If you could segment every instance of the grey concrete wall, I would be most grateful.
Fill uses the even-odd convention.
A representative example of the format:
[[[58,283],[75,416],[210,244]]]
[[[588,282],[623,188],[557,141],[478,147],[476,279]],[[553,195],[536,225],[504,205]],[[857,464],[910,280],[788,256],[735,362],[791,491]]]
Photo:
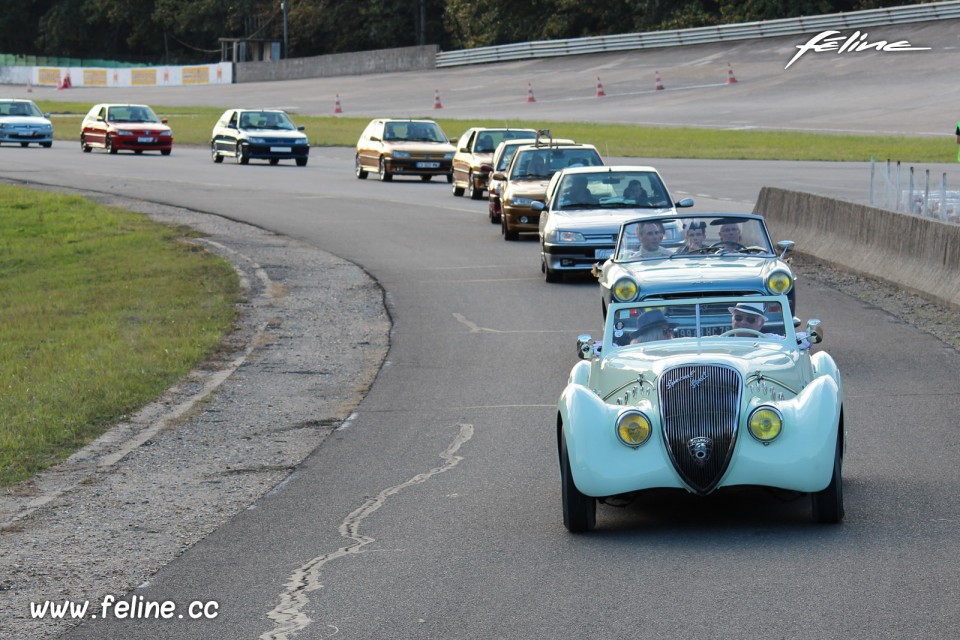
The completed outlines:
[[[277,61],[242,62],[234,65],[234,75],[236,83],[303,79],[338,76],[359,75],[428,69],[436,68],[437,45],[411,47],[327,55],[304,58],[294,58]]]
[[[774,240],[794,240],[798,252],[837,267],[886,281],[910,291],[956,308],[960,309],[960,225],[885,210],[811,194],[768,187],[763,187],[754,211],[764,216]]]

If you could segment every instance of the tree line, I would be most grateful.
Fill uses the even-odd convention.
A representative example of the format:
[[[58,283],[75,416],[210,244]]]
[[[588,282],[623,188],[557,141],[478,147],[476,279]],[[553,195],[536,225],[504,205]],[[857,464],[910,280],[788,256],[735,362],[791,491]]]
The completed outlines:
[[[155,64],[188,64],[220,60],[220,38],[248,38],[288,42],[288,58],[436,43],[444,51],[521,42],[663,30],[822,14],[921,3],[908,0],[664,0],[477,0],[366,0],[362,2],[336,0],[12,0],[0,11],[0,53],[10,54],[104,59]]]

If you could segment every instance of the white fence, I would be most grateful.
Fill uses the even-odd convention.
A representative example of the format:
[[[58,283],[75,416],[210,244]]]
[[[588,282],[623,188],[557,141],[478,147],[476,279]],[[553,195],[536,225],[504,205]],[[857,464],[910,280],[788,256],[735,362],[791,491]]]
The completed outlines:
[[[872,160],[871,167],[870,204],[876,207],[955,223],[960,222],[960,191],[947,189],[947,176],[945,172],[940,176],[932,176],[929,169],[924,170],[923,174],[918,174],[914,167],[903,168],[900,162],[879,164]]]
[[[588,54],[661,47],[722,42],[792,35],[828,30],[871,27],[949,19],[960,19],[960,0],[907,6],[776,20],[677,30],[638,33],[560,40],[538,41],[437,53],[437,67],[445,67],[526,59]]]

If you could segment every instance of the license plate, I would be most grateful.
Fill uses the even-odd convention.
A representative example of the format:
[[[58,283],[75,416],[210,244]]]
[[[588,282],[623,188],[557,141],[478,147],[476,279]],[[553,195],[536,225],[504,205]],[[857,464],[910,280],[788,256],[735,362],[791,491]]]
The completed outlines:
[[[270,150],[273,153],[288,153],[292,152],[292,147],[271,147]]]
[[[141,143],[150,143],[154,142],[154,138],[152,137],[138,137],[138,142]]]
[[[595,259],[605,260],[611,257],[613,253],[613,249],[595,249]]]
[[[718,336],[732,328],[731,326],[713,326],[711,327],[703,327],[701,334],[703,336]],[[674,330],[674,335],[677,337],[695,337],[695,331],[691,328],[678,328]]]
[[[439,168],[441,163],[437,162],[417,162],[416,165],[417,168]]]

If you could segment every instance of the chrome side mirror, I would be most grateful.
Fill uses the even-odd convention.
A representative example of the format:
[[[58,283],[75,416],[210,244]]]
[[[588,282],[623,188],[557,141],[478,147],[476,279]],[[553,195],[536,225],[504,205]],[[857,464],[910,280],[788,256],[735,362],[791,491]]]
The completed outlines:
[[[781,259],[785,257],[788,252],[793,248],[795,244],[793,241],[786,240],[784,241],[779,241],[777,244],[778,249],[781,251],[780,256]]]
[[[800,328],[799,327],[801,326],[801,322],[802,322],[800,318],[796,316],[793,316],[793,325],[795,330]]]
[[[538,212],[542,212],[546,209],[546,205],[542,202],[538,201],[534,201],[531,205],[531,209]]]
[[[675,203],[676,207],[681,208],[686,208],[694,206],[695,203],[693,198],[686,197],[682,199],[678,202]]]
[[[578,357],[581,359],[591,359],[593,355],[592,337],[588,334],[582,334],[577,337],[577,343]]]
[[[823,329],[821,325],[821,321],[817,319],[809,319],[806,328],[808,342],[812,344],[820,344],[823,340]]]

